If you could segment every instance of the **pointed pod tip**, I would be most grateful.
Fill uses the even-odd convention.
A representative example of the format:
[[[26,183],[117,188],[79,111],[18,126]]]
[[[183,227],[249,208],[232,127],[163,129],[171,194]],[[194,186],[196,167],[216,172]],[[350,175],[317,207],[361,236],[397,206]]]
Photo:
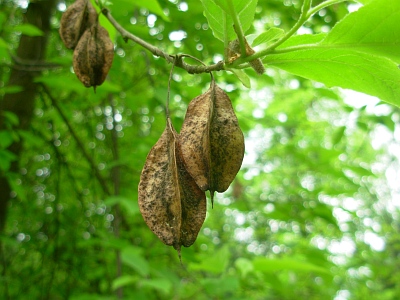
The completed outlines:
[[[214,195],[215,191],[214,190],[210,190],[210,194],[212,206],[213,209],[214,199]]]
[[[180,262],[183,267],[182,261],[181,252],[181,244],[174,244],[173,246],[176,251],[177,251]]]

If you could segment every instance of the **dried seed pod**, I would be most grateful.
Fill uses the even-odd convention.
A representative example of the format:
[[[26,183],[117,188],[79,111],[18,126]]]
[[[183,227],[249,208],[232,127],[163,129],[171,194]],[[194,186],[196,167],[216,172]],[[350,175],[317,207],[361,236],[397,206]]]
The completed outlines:
[[[81,82],[87,87],[95,87],[103,83],[111,67],[114,55],[114,46],[108,34],[107,30],[96,22],[96,23],[86,30],[80,39],[74,51],[73,62],[74,71]]]
[[[228,55],[228,59],[230,63],[239,58],[241,53],[240,44],[238,39],[234,40],[229,43]],[[261,60],[262,59],[256,59],[249,62],[250,66],[255,70],[257,74],[261,75],[261,74],[265,73],[265,68]],[[251,47],[248,43],[246,39],[244,38],[246,53],[247,57],[256,53]]]
[[[213,113],[213,105],[212,92],[211,88],[205,93],[195,98],[189,103],[179,137],[182,150],[182,154],[187,170],[195,180],[201,190],[205,191],[210,189],[211,164],[210,137],[210,126]]]
[[[189,104],[180,134],[180,139],[182,150],[182,155],[187,169],[202,190],[210,190],[212,199],[215,191],[220,192],[224,192],[229,186],[235,177],[241,166],[244,154],[244,137],[239,125],[230,100],[226,93],[212,81],[210,89],[205,93],[192,100]]]
[[[147,157],[145,165],[142,171],[138,191],[138,196],[139,208],[146,223],[149,227],[160,239],[164,244],[173,246],[177,250],[180,256],[180,249],[181,245],[187,247],[193,244],[204,221],[206,212],[206,200],[205,193],[199,189],[194,180],[185,169],[181,155],[179,141],[169,118],[168,118],[166,127],[160,138],[150,151]]]
[[[60,22],[60,26],[59,33],[62,40],[65,46],[70,49],[74,49],[85,30],[95,23],[97,18],[97,13],[93,6],[89,0],[76,0],[73,4],[69,6],[62,16]]]
[[[213,191],[222,192],[226,191],[240,169],[243,160],[245,147],[243,134],[239,126],[238,120],[232,106],[231,101],[226,93],[214,83],[214,110],[210,131],[211,161],[211,180],[212,184],[210,190]]]
[[[206,217],[206,197],[204,191],[201,190],[186,169],[184,163],[178,137],[176,135],[176,158],[180,191],[181,205],[182,212],[181,213],[181,238],[180,244],[186,247],[190,246],[194,243]]]

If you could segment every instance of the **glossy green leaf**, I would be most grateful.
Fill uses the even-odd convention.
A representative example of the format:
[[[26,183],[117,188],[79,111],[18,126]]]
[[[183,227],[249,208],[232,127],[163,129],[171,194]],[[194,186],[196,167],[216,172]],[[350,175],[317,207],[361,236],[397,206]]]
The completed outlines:
[[[189,269],[193,270],[210,272],[215,274],[219,274],[223,272],[226,268],[230,257],[230,253],[228,247],[223,247],[219,249],[211,256],[208,256],[202,259],[203,260],[199,263],[192,263],[189,265]]]
[[[1,131],[0,132],[0,148],[6,148],[11,145],[14,140],[14,138],[12,132],[3,130]]]
[[[11,112],[7,111],[3,111],[2,114],[3,114],[6,121],[8,123],[13,126],[15,126],[19,124],[19,119],[17,115]]]
[[[241,274],[242,277],[246,277],[248,274],[254,270],[254,266],[251,260],[250,260],[246,258],[238,258],[235,262],[235,264],[236,268],[240,270]]]
[[[398,20],[400,16],[400,2],[392,1],[389,6],[385,0],[377,0],[350,14],[340,22],[319,42],[308,36],[290,39],[280,47],[281,51],[286,47],[297,46],[297,51],[268,56],[264,61],[294,74],[321,82],[329,87],[336,86],[350,89],[372,95],[394,105],[400,105],[400,91],[399,87],[400,73],[398,66],[400,59],[400,24]]]
[[[123,263],[137,271],[141,276],[146,276],[148,275],[150,270],[148,262],[144,259],[143,255],[141,255],[141,250],[143,249],[132,247],[127,247],[121,251],[121,258]]]
[[[115,290],[122,287],[133,284],[134,283],[138,281],[138,279],[136,276],[124,275],[113,280],[112,283],[112,289]]]
[[[251,84],[249,76],[248,76],[244,70],[236,69],[227,69],[235,75],[246,88],[251,88]]]
[[[326,274],[331,274],[330,270],[324,268],[310,263],[297,260],[290,258],[279,258],[275,259],[265,258],[260,257],[253,260],[254,269],[258,271],[265,272],[275,272],[285,270],[300,272],[314,272]]]
[[[162,8],[157,0],[145,0],[147,1],[136,0],[132,2],[133,1],[125,0],[124,0],[120,2],[124,2],[128,5],[132,5],[130,4],[134,3],[136,6],[146,8],[151,12],[159,16],[164,20],[169,22],[170,20],[168,16],[166,16]]]
[[[400,64],[400,1],[375,0],[369,4],[350,14],[337,24],[320,44],[320,48],[354,50],[370,54],[374,56],[383,56],[391,59]]]
[[[333,136],[332,141],[332,145],[335,146],[340,143],[341,140],[344,135],[346,128],[345,126],[342,126],[338,128]]]
[[[8,49],[8,45],[4,40],[4,39],[0,37],[0,48],[3,48]]]
[[[121,204],[122,210],[131,216],[137,215],[139,213],[139,209],[138,202],[133,199],[122,196],[110,196],[104,201],[107,206],[113,206],[117,204]]]
[[[222,297],[226,295],[235,294],[235,293],[239,287],[239,282],[238,278],[234,277],[224,277],[220,278],[206,278],[201,281],[201,284],[209,295],[210,294],[217,296]]]
[[[336,86],[354,90],[375,96],[389,103],[400,106],[400,71],[397,64],[385,57],[380,57],[350,49],[320,48],[316,45],[314,45],[301,50],[269,56],[262,61],[267,64],[272,65],[297,75],[310,79],[321,82],[330,87]]]
[[[145,287],[153,289],[161,292],[165,294],[171,293],[170,292],[172,288],[172,284],[169,280],[160,278],[158,279],[150,279],[140,280],[139,283],[142,287]]]
[[[16,25],[13,29],[13,30],[21,33],[21,34],[33,37],[38,36],[43,36],[43,31],[31,24],[26,24],[28,23],[24,24]]]
[[[17,93],[23,91],[23,87],[19,86],[5,86],[7,87],[0,88],[0,94],[10,94]]]
[[[254,40],[252,44],[253,47],[255,47],[261,44],[269,42],[280,38],[284,35],[285,31],[279,28],[273,27],[271,28],[257,36]]]
[[[232,40],[236,39],[236,34],[233,28],[233,21],[232,17],[228,8],[228,4],[224,1],[222,2],[218,0],[202,0],[204,10],[204,14],[206,17],[209,25],[212,30],[215,37],[223,42],[226,33],[228,40]],[[244,33],[249,29],[253,22],[255,10],[257,4],[257,0],[232,0],[234,7]]]
[[[0,170],[4,171],[8,171],[11,165],[11,162],[16,161],[18,157],[13,153],[5,149],[0,149]]]

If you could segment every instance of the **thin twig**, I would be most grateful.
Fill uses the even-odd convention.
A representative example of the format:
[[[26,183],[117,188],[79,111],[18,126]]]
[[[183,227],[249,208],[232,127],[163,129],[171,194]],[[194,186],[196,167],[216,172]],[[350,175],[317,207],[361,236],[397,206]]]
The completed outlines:
[[[122,36],[125,41],[130,40],[135,42],[152,53],[153,55],[158,56],[163,58],[170,63],[173,63],[176,55],[171,55],[164,51],[156,47],[125,30],[113,17],[108,9],[104,8],[103,7],[102,12],[105,16]],[[225,62],[221,61],[215,64],[206,66],[192,65],[186,63],[179,59],[178,59],[175,66],[179,67],[185,70],[189,73],[192,74],[209,73],[213,71],[219,71],[224,69],[224,63]]]
[[[178,58],[176,56],[173,61],[173,64],[170,71],[168,83],[167,95],[165,111],[166,114],[166,118],[169,119],[170,117],[169,105],[170,99],[170,92],[172,77],[174,68],[177,62]]]
[[[56,109],[67,126],[71,134],[75,140],[77,144],[83,155],[87,161],[94,171],[95,176],[99,182],[104,193],[108,195],[112,195],[109,189],[106,181],[101,174],[94,161],[92,157],[86,150],[83,143],[80,139],[66,116],[63,111],[46,86],[42,84],[43,85],[41,85],[43,89],[48,96],[52,103],[52,104]]]

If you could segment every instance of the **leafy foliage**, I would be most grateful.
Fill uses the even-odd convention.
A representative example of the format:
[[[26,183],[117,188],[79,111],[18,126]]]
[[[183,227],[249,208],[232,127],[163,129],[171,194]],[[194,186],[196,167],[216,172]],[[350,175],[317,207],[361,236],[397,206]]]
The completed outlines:
[[[236,39],[233,25],[237,16],[244,33],[253,37],[257,52],[252,58],[242,57],[225,67],[237,73],[251,89],[246,88],[232,72],[214,72],[216,81],[229,95],[246,138],[246,156],[241,170],[228,191],[215,197],[214,209],[208,208],[206,220],[193,247],[182,249],[182,267],[174,250],[162,244],[144,223],[137,204],[139,176],[149,150],[165,128],[164,106],[170,67],[162,57],[155,57],[134,42],[126,42],[103,15],[100,21],[115,42],[115,58],[107,81],[95,91],[84,88],[71,71],[72,52],[64,48],[58,34],[61,10],[54,13],[45,62],[14,62],[22,33],[38,39],[41,32],[23,24],[25,11],[20,2],[8,0],[0,3],[1,38],[0,111],[2,118],[0,137],[0,175],[6,177],[12,188],[5,229],[0,235],[0,294],[10,299],[114,299],[122,296],[127,299],[393,299],[400,298],[398,186],[398,80],[398,15],[400,7],[397,1],[363,0],[364,7],[349,14],[348,4],[337,0],[334,6],[322,7],[325,2],[314,0],[310,9],[320,6],[320,10],[301,24],[308,35],[288,35],[302,17],[299,1],[218,1],[187,2],[179,1],[115,1],[109,7],[114,17],[125,29],[168,53],[188,53],[211,65],[224,59],[224,45],[216,40]],[[175,68],[171,89],[170,117],[176,128],[180,130],[189,101],[204,92],[209,86],[209,74],[192,75]],[[17,94],[24,88],[9,81],[15,68],[31,69],[37,89],[32,120],[26,130],[16,128],[25,120],[10,112],[3,111],[4,95]],[[339,86],[378,96],[383,102],[363,102],[361,94],[351,94],[354,106],[343,100],[343,91],[326,86]],[[258,55],[267,66],[266,74],[258,76],[245,63]],[[23,151],[16,155],[10,145],[18,141],[23,142]],[[18,160],[19,167],[13,170],[13,163]],[[228,3],[234,4],[234,14]]]

